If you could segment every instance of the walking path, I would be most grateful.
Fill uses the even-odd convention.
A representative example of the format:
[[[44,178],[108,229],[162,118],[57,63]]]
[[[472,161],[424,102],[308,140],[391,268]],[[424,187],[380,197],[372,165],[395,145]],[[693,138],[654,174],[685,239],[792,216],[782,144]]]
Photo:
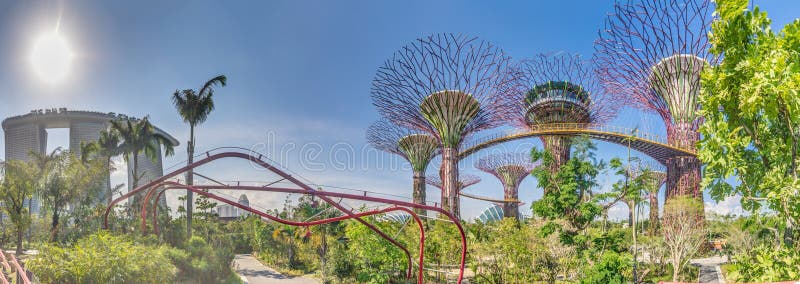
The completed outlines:
[[[246,279],[246,283],[251,284],[319,284],[317,280],[305,277],[291,277],[285,276],[270,268],[265,266],[253,256],[248,254],[240,254],[235,256],[233,262],[233,266],[237,274]]]
[[[700,267],[698,282],[703,283],[726,283],[722,274],[721,276],[720,264],[725,263],[727,259],[722,256],[714,256],[714,257],[695,259],[691,260],[691,263]]]

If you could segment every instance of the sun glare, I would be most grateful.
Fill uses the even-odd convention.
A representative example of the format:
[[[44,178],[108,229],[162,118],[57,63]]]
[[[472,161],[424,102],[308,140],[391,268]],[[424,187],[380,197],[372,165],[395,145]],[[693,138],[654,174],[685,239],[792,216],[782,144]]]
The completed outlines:
[[[57,32],[50,33],[41,35],[34,43],[30,56],[30,60],[35,74],[42,80],[48,83],[57,83],[63,81],[69,74],[72,60],[74,56],[67,40]]]

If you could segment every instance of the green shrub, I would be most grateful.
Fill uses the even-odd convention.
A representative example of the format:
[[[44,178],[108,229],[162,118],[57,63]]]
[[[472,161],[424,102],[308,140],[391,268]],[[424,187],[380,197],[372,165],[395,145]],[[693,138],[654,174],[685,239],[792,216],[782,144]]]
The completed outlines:
[[[631,269],[632,259],[630,255],[625,253],[604,252],[599,261],[588,270],[586,271],[584,276],[580,283],[583,284],[618,284],[627,283],[626,279],[626,275]]]
[[[169,258],[179,270],[178,279],[185,280],[189,280],[200,283],[217,283],[227,278],[232,274],[230,265],[233,255],[229,248],[223,245],[219,247],[213,247],[209,244],[202,237],[194,236],[184,244],[183,250],[179,249],[170,249],[167,254]]]
[[[125,237],[114,236],[105,231],[97,233],[78,240],[73,246],[63,248],[53,245],[45,245],[41,248],[40,253],[27,262],[28,267],[42,283],[164,283],[171,282],[174,278],[176,269],[167,256],[170,250],[167,246],[152,246],[139,244]]]
[[[726,278],[738,282],[746,282],[781,281],[796,280],[800,278],[800,252],[794,249],[782,246],[777,248],[773,246],[761,245],[755,248],[749,253],[740,254],[734,257],[733,263],[729,266],[729,270]]]

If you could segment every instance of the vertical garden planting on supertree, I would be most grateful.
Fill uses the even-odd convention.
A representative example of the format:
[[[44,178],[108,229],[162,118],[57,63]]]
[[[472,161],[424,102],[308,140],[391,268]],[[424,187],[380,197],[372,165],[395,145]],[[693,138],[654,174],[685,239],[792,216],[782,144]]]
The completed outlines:
[[[609,15],[595,47],[598,66],[598,75],[606,92],[624,98],[638,108],[655,112],[662,118],[666,126],[668,143],[674,146],[694,149],[699,136],[698,126],[703,120],[698,114],[698,93],[700,89],[700,72],[716,59],[708,54],[708,31],[712,17],[713,8],[709,0],[645,0],[634,3],[616,3],[613,13]],[[700,187],[700,161],[694,156],[679,156],[667,159],[667,197],[689,194],[702,199]]]
[[[458,176],[458,180],[454,183],[456,186],[456,197],[451,205],[452,209],[460,214],[460,198],[457,197],[460,192],[468,187],[478,183],[481,181],[480,177],[470,174],[462,174]],[[445,179],[439,178],[434,174],[432,174],[430,179],[426,179],[426,183],[439,189],[444,191],[443,185],[442,181]],[[453,215],[457,218],[461,218],[461,215]]]
[[[536,165],[531,162],[530,155],[526,154],[510,153],[496,154],[483,157],[476,162],[476,168],[493,175],[498,178],[503,186],[505,202],[503,204],[503,208],[504,218],[519,218],[519,209],[518,194],[520,183],[529,175]]]
[[[440,144],[438,138],[418,131],[399,126],[387,120],[383,119],[375,122],[368,128],[366,136],[368,142],[373,148],[401,156],[410,163],[413,174],[413,189],[412,198],[414,203],[419,204],[425,204],[426,200],[425,176],[425,172],[431,160],[440,153]],[[425,214],[424,210],[416,208],[417,214]]]
[[[514,89],[516,82],[512,69],[508,68],[510,59],[501,49],[492,44],[473,37],[451,34],[437,34],[415,40],[399,50],[379,68],[373,81],[371,90],[373,102],[382,116],[396,124],[425,132],[438,138],[442,146],[442,161],[440,169],[442,188],[442,207],[458,216],[458,207],[452,206],[458,202],[458,149],[465,137],[478,131],[495,127],[504,123],[502,114],[506,109],[503,97]]]
[[[516,126],[526,129],[534,129],[542,125],[553,124],[576,124],[570,127],[579,127],[584,124],[605,122],[616,114],[619,103],[611,103],[602,91],[595,76],[591,62],[583,60],[580,56],[564,53],[540,54],[532,58],[523,60],[519,65],[519,72],[520,84],[528,91],[511,94],[507,97],[508,103],[512,110],[506,113],[508,120]],[[555,172],[564,163],[570,158],[570,136],[542,135],[541,138],[546,151],[552,155],[553,161],[550,165],[551,172]]]

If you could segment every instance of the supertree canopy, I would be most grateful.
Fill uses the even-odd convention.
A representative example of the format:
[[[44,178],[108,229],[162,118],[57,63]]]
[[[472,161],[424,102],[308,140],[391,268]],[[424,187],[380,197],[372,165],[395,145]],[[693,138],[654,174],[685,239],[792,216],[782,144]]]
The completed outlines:
[[[507,109],[503,99],[506,93],[513,92],[516,85],[515,73],[509,66],[510,57],[493,44],[469,36],[450,34],[437,34],[415,40],[399,50],[379,68],[373,81],[371,90],[373,102],[382,116],[396,124],[425,132],[438,138],[442,145],[442,163],[440,169],[442,180],[443,208],[452,212],[451,204],[457,202],[458,162],[458,149],[465,137],[475,132],[504,124],[502,113]]]
[[[502,154],[496,154],[483,157],[476,162],[476,168],[493,175],[499,179],[504,187],[504,200],[518,200],[518,195],[519,185],[525,177],[529,176],[531,171],[535,168],[535,164],[531,162],[530,155],[511,153],[506,153]],[[503,205],[504,218],[519,218],[519,202],[504,202]]]
[[[596,79],[592,64],[579,56],[566,53],[540,54],[529,59],[523,60],[519,65],[520,82],[527,91],[515,93],[508,96],[511,111],[507,112],[508,119],[515,125],[522,128],[533,129],[542,125],[564,123],[584,124],[605,122],[616,114],[619,103],[612,103],[605,95]],[[561,136],[545,135],[540,137],[546,149],[553,156],[554,160],[549,169],[554,172],[570,158],[570,136]]]
[[[399,126],[387,120],[383,119],[377,121],[370,126],[367,131],[366,136],[368,143],[374,148],[400,156],[407,160],[410,164],[413,172],[413,192],[412,194],[413,202],[419,204],[425,204],[426,199],[425,176],[425,172],[431,160],[440,153],[440,146],[439,139],[433,136]],[[414,209],[419,214],[425,214],[424,210],[418,209]]]
[[[456,194],[461,191],[468,187],[478,183],[481,181],[480,177],[474,175],[468,174],[459,175],[459,180],[455,183],[457,189]],[[442,179],[432,178],[436,175],[433,174],[431,179],[427,179],[426,182],[427,184],[443,190],[443,186]],[[460,218],[460,200],[457,195],[454,202],[451,203],[452,209],[456,218]],[[443,195],[442,200],[444,201],[445,197]]]
[[[713,8],[709,0],[643,0],[634,2],[615,4],[614,13],[610,14],[596,44],[597,71],[606,92],[617,95],[641,109],[652,111],[660,115],[666,126],[668,143],[682,148],[694,148],[699,137],[698,126],[702,119],[697,112],[699,106],[697,97],[700,87],[700,72],[718,59],[709,55],[708,48],[708,35]],[[700,161],[692,155],[667,159],[667,197],[678,194],[690,194],[702,199],[699,187],[700,177]]]

